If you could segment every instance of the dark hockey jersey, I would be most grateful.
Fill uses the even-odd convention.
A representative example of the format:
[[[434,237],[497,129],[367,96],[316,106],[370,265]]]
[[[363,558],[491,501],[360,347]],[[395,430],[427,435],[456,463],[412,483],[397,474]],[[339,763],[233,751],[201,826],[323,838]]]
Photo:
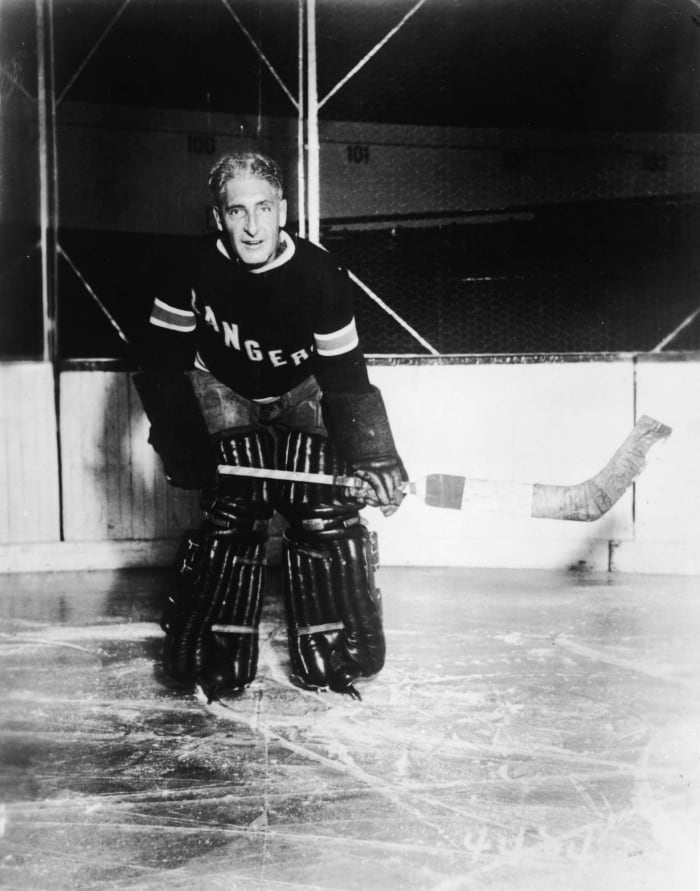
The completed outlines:
[[[155,364],[167,363],[169,355],[191,355],[193,366],[209,372],[241,395],[254,399],[279,396],[313,373],[324,390],[363,392],[369,388],[366,368],[358,337],[353,308],[354,287],[346,272],[329,253],[310,243],[282,232],[283,251],[266,266],[252,269],[230,257],[221,238],[201,240],[186,264],[173,266],[177,271],[154,301],[150,321],[152,326],[151,357]]]

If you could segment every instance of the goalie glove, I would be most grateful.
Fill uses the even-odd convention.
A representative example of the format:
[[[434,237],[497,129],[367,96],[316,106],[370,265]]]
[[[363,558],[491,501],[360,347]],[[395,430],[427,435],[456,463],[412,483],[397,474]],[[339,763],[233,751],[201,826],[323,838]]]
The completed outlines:
[[[372,387],[368,392],[354,393],[325,392],[322,401],[326,423],[331,437],[340,454],[351,464],[356,475],[368,484],[361,490],[348,490],[348,495],[361,503],[378,507],[386,517],[393,514],[399,507],[405,496],[403,486],[407,479],[406,471],[396,449],[381,393],[378,388]]]
[[[189,379],[181,372],[170,375],[151,372],[138,372],[132,378],[151,426],[148,440],[161,459],[169,484],[186,489],[203,489],[213,485],[216,479],[216,461],[209,436],[200,407]]]

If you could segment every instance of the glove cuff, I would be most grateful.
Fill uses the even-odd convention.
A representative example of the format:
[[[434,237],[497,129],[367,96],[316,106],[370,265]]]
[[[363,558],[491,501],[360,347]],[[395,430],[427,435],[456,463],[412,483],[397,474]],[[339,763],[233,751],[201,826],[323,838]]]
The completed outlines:
[[[325,392],[322,399],[324,418],[330,435],[339,451],[346,460],[355,465],[365,465],[369,462],[380,461],[400,462],[395,446],[382,395],[378,388],[372,386],[368,392],[357,393],[337,392]]]
[[[131,377],[151,426],[149,441],[162,460],[166,474],[173,484],[186,488],[201,488],[215,480],[216,462],[209,434],[197,399],[190,381],[184,373],[172,375],[144,372],[138,372]]]

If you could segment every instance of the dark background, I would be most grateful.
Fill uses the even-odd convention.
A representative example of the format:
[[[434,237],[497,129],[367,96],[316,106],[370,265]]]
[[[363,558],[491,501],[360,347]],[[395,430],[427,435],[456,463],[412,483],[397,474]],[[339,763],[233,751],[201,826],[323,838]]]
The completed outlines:
[[[690,0],[428,0],[361,72],[328,102],[322,116],[338,120],[506,128],[696,132],[700,123],[700,6]],[[125,6],[123,0],[54,0],[56,93],[61,94],[79,66],[102,38],[100,46],[70,88],[70,99],[87,102],[289,116],[291,106],[234,21],[223,0],[133,0]],[[414,0],[317,0],[319,94],[323,97],[414,5]],[[229,5],[289,85],[297,83],[297,0],[229,0]],[[34,54],[34,0],[2,0],[3,57],[6,63],[19,52],[25,83],[32,89]],[[103,32],[123,8],[106,37]]]
[[[451,225],[328,235],[327,245],[373,286],[396,311],[443,353],[558,353],[650,350],[700,303],[698,186],[690,195],[533,206],[530,221],[464,226]],[[321,112],[327,120],[539,131],[697,133],[700,122],[700,7],[692,0],[429,0]],[[53,0],[54,87],[61,100],[91,103],[104,107],[125,106],[258,115],[262,121],[294,116],[291,105],[232,17],[232,10],[291,88],[297,79],[297,0]],[[58,238],[127,335],[135,335],[148,313],[153,270],[183,245],[176,237],[62,229]],[[4,222],[0,247],[2,271],[0,355],[35,358],[40,352],[41,307],[36,225]],[[321,97],[413,7],[414,0],[318,0],[318,78]],[[98,306],[66,265],[58,262],[58,316],[60,358],[125,357],[128,352]],[[4,96],[13,91],[36,97],[37,45],[35,0],[4,0],[0,5],[0,56]],[[367,352],[421,352],[415,341],[359,293],[358,314]],[[697,322],[674,341],[672,349],[700,349]],[[4,158],[3,182],[17,173]]]

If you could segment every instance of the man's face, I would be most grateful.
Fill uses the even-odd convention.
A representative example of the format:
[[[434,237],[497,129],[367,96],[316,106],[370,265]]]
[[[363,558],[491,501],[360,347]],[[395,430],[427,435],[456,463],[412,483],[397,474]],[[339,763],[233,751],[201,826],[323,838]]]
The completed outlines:
[[[287,209],[286,200],[278,198],[273,186],[266,180],[251,176],[241,176],[230,180],[225,184],[218,207],[213,210],[218,228],[227,234],[230,248],[243,263],[250,266],[260,266],[266,264],[276,256],[280,237],[280,227],[285,226]]]

